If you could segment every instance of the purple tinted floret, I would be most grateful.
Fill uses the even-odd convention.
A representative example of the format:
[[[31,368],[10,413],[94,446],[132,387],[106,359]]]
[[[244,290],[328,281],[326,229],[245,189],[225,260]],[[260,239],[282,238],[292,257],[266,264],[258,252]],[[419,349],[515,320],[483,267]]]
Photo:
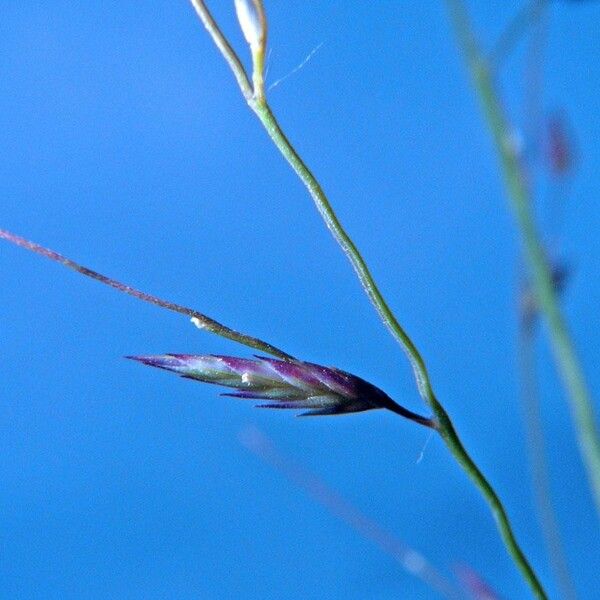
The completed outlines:
[[[434,426],[431,420],[413,413],[397,404],[383,391],[361,378],[341,370],[302,361],[286,361],[259,356],[252,359],[215,355],[203,355],[168,354],[152,356],[133,356],[127,357],[144,364],[174,372],[183,377],[235,389],[222,395],[233,397],[266,401],[258,406],[262,408],[305,409],[300,416],[343,414],[385,408],[427,426]]]

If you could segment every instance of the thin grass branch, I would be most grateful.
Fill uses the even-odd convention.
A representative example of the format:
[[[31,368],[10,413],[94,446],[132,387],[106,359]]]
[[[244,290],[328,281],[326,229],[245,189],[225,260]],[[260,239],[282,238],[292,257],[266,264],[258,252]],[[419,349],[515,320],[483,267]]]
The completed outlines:
[[[384,298],[359,250],[340,222],[317,179],[296,151],[280,126],[265,97],[263,87],[253,89],[250,99],[245,85],[240,88],[250,107],[254,111],[277,148],[290,165],[307,189],[327,227],[350,262],[365,292],[385,325],[404,351],[412,366],[420,395],[433,412],[436,418],[440,435],[455,458],[485,497],[496,520],[500,534],[513,560],[538,598],[546,598],[545,592],[518,543],[503,505],[495,491],[463,446],[446,411],[436,398],[424,360],[409,336],[402,327]],[[241,77],[237,70],[241,62],[229,44],[220,43],[225,38],[202,0],[191,0],[203,23],[233,71],[238,81],[249,81],[248,77]],[[255,60],[254,53],[251,47],[254,70],[263,66]],[[260,0],[244,0],[261,5]],[[252,79],[258,78],[255,72]]]
[[[7,231],[0,229],[0,238],[58,263],[68,268],[145,302],[181,314],[190,318],[196,327],[203,329],[221,337],[234,341],[246,346],[269,354],[285,360],[295,360],[294,357],[274,346],[258,338],[247,335],[232,329],[205,315],[195,310],[157,297],[138,290],[130,286],[117,281],[79,264],[52,250]]]

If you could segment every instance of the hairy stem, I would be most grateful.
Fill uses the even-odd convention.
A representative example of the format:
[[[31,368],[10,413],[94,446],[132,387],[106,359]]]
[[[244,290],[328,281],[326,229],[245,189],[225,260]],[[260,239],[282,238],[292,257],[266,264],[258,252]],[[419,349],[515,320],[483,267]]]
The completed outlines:
[[[8,231],[0,229],[0,238],[54,261],[68,268],[145,302],[149,303],[174,312],[190,317],[196,326],[224,338],[232,340],[249,347],[272,355],[285,360],[295,360],[292,356],[272,345],[257,338],[240,333],[197,311],[162,299],[138,290],[101,274],[77,263],[54,251],[16,235]]]
[[[507,187],[532,277],[533,286],[541,313],[547,323],[555,361],[569,399],[580,452],[582,456],[598,512],[600,513],[600,443],[591,396],[567,326],[560,309],[556,292],[553,285],[551,268],[534,219],[530,195],[517,150],[511,142],[511,127],[506,117],[489,68],[477,44],[469,17],[461,0],[446,0],[459,42],[466,59],[500,158]]]
[[[434,394],[424,360],[408,335],[401,326],[386,302],[358,249],[341,224],[319,183],[282,131],[261,90],[248,98],[246,90],[240,87],[250,107],[258,117],[276,146],[306,187],[330,232],[347,257],[356,273],[361,284],[384,324],[401,346],[411,363],[420,395],[433,412],[437,421],[440,435],[458,462],[480,490],[487,501],[496,520],[500,533],[509,553],[538,598],[546,598],[543,589],[514,536],[507,514],[497,494],[474,462],[462,444],[447,413]],[[203,23],[230,66],[241,64],[230,45],[225,46],[217,42],[224,37],[202,0],[191,0]],[[234,73],[239,83],[240,77],[234,68]]]

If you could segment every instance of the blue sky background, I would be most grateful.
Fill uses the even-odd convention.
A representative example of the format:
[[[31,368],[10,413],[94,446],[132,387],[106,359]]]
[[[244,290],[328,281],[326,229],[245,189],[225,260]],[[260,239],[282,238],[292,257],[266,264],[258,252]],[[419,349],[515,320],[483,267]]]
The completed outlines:
[[[525,598],[525,586],[505,552],[485,503],[438,439],[433,439],[418,463],[428,432],[383,412],[319,419],[295,419],[290,413],[253,410],[249,404],[219,397],[218,390],[124,361],[123,355],[166,352],[250,354],[246,349],[194,329],[185,319],[127,297],[5,243],[0,245],[0,381],[0,520],[1,526],[0,596],[8,598],[345,598],[434,598],[433,593],[248,451],[239,442],[239,433],[252,424],[445,572],[464,561],[482,573],[505,598]],[[80,4],[58,0],[49,4],[4,3],[0,25],[0,225],[141,289],[193,307],[236,328],[264,338],[306,360],[337,366],[365,377],[413,410],[424,411],[404,356],[382,326],[302,188],[244,104],[228,70],[186,2]],[[504,500],[522,545],[551,592],[555,594],[531,500],[516,372],[515,286],[518,245],[494,153],[441,2],[331,2],[323,3],[267,3],[270,25],[270,82],[284,76],[318,44],[324,44],[307,65],[272,91],[272,104],[290,138],[316,172],[346,227],[362,250],[391,306],[426,358],[435,387],[471,452]],[[565,109],[576,134],[579,159],[565,209],[560,252],[576,268],[563,303],[592,389],[600,398],[599,302],[600,90],[600,5],[556,2],[551,11],[544,105],[547,110]],[[600,540],[566,405],[544,340],[538,349],[553,487],[569,558],[582,597],[592,597],[600,562]],[[470,2],[481,37],[489,43],[498,36],[520,2]],[[518,121],[523,112],[523,46],[519,46],[501,77],[508,108]],[[245,59],[247,53],[229,2],[214,2],[216,16]]]

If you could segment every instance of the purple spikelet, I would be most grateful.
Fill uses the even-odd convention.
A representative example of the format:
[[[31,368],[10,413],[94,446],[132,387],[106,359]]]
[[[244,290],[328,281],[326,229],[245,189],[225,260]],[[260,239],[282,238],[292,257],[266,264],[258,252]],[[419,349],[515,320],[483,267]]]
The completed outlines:
[[[338,369],[301,361],[286,361],[260,356],[251,359],[214,355],[202,355],[167,354],[151,356],[134,356],[126,357],[147,365],[174,372],[183,377],[235,389],[223,395],[246,399],[253,399],[267,401],[257,406],[264,408],[306,409],[300,416],[333,415],[385,408],[426,426],[434,427],[432,420],[413,413],[398,405],[383,391],[361,378]]]

